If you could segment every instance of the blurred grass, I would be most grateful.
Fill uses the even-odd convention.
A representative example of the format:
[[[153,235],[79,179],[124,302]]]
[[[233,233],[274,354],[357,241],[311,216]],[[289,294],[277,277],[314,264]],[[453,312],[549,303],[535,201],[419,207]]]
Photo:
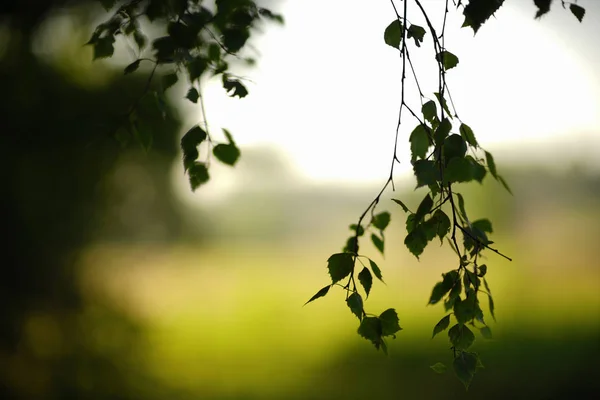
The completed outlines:
[[[597,265],[595,244],[600,237],[596,194],[581,192],[569,201],[572,191],[563,190],[562,195],[543,202],[522,187],[514,198],[489,185],[467,192],[471,219],[486,215],[494,221],[494,239],[502,251],[515,259],[512,263],[491,253],[487,255],[488,279],[495,300],[497,323],[487,317],[495,337],[489,342],[478,335],[474,350],[480,353],[486,368],[477,375],[468,394],[450,371],[438,377],[428,367],[438,361],[451,364],[451,355],[445,332],[431,341],[432,326],[444,315],[441,306],[426,306],[431,289],[442,273],[454,268],[455,260],[449,247],[432,243],[418,262],[402,246],[403,218],[399,209],[393,209],[393,223],[388,229],[386,258],[374,257],[382,269],[386,285],[376,281],[366,309],[376,314],[391,306],[397,309],[403,329],[391,344],[388,359],[355,333],[358,322],[346,307],[342,290],[331,290],[327,297],[303,307],[308,298],[327,283],[326,258],[339,250],[348,232],[327,223],[344,219],[353,221],[352,207],[343,207],[320,220],[321,226],[313,236],[253,239],[221,240],[205,247],[99,244],[89,249],[83,262],[87,267],[83,284],[115,302],[146,323],[147,352],[143,358],[156,377],[168,385],[187,390],[192,398],[237,399],[288,398],[306,399],[423,398],[499,398],[548,399],[594,398],[600,388],[600,271]],[[296,218],[315,204],[307,204],[295,214]],[[265,208],[265,202],[257,198],[253,208]],[[413,203],[419,200],[419,195],[408,195]],[[361,252],[374,256],[371,246]]]

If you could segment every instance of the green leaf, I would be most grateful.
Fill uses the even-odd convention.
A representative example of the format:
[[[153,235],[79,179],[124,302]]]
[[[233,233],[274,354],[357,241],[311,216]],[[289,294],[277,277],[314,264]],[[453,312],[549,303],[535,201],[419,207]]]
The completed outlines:
[[[480,277],[484,277],[486,275],[487,271],[487,265],[483,264],[485,265],[480,265],[478,268],[478,276]]]
[[[125,67],[124,72],[125,75],[135,72],[138,69],[141,62],[141,60],[137,60]]]
[[[366,339],[371,341],[378,349],[382,339],[382,324],[379,318],[375,317],[367,317],[363,318],[357,331],[359,335]]]
[[[384,254],[384,243],[383,239],[374,234],[372,234],[371,237],[371,239],[376,248],[380,251],[381,254]]]
[[[169,36],[165,36],[156,39],[153,41],[152,46],[155,51],[155,57],[159,63],[166,63],[173,62],[174,60],[176,48],[176,44],[173,39]]]
[[[354,236],[350,236],[352,237],[349,237],[343,250],[343,252],[345,252],[355,254],[358,252],[358,241],[356,237]]]
[[[492,335],[491,330],[488,326],[483,326],[485,327],[480,328],[480,332],[482,336],[486,339],[492,339]]]
[[[365,291],[366,295],[367,299],[368,298],[372,285],[373,278],[372,277],[371,273],[368,268],[364,267],[362,271],[358,274],[358,278]]]
[[[447,315],[441,319],[435,326],[433,332],[432,338],[436,336],[439,333],[443,331],[448,328],[450,321],[450,315]]]
[[[93,59],[95,60],[101,58],[107,58],[112,56],[114,52],[114,44],[115,40],[112,35],[108,35],[97,39],[94,44],[94,52]]]
[[[164,75],[162,78],[162,85],[163,91],[167,89],[176,84],[178,80],[178,76],[177,73],[171,73]]]
[[[400,200],[396,199],[391,199],[395,202],[402,207],[402,208],[405,213],[410,211],[404,203]]]
[[[370,265],[374,275],[382,282],[383,282],[381,271],[377,264],[373,261],[369,259]]]
[[[410,136],[409,140],[411,144],[412,161],[415,161],[419,158],[423,159],[426,157],[427,151],[430,145],[429,132],[429,128],[423,124],[419,124],[412,132]]]
[[[232,166],[236,163],[240,156],[240,151],[234,143],[230,143],[228,144],[220,144],[216,145],[213,149],[213,153],[216,158],[223,163],[227,165]]]
[[[473,227],[487,233],[493,233],[492,225],[490,221],[487,219],[480,219],[473,222],[472,223],[472,227]]]
[[[191,87],[188,91],[186,95],[186,98],[192,102],[196,104],[199,98],[199,94],[196,88]]]
[[[441,241],[443,237],[449,233],[451,225],[451,222],[448,216],[440,209],[439,209],[433,214],[437,221],[437,234]]]
[[[500,181],[503,186],[511,195],[513,194],[510,188],[507,183],[502,176],[498,175],[497,179]]]
[[[572,3],[569,6],[570,10],[575,17],[580,21],[578,22],[582,22],[583,19],[586,12],[584,8],[576,4]]]
[[[468,182],[473,180],[473,172],[472,167],[468,160],[464,158],[452,158],[448,163],[445,171],[444,180],[449,183],[458,182]]]
[[[354,315],[355,314],[358,318],[360,320],[361,320],[363,316],[364,313],[363,308],[363,302],[362,297],[357,293],[355,292],[350,295],[346,301],[348,306]]]
[[[458,323],[448,330],[448,335],[453,346],[457,350],[465,350],[469,348],[475,341],[475,337],[473,333],[467,326],[463,324]]]
[[[475,317],[477,308],[476,304],[477,298],[469,292],[466,299],[462,300],[458,298],[454,303],[453,311],[456,318],[458,322],[462,324],[466,323],[470,321]]]
[[[478,147],[478,143],[477,142],[474,134],[471,128],[467,125],[463,123],[462,123],[459,129],[459,131],[464,140],[469,144],[474,147]]]
[[[451,281],[449,285],[446,279],[444,281],[436,283],[432,291],[429,301],[428,305],[429,304],[433,305],[437,303],[451,290],[452,286],[452,282]]]
[[[437,363],[429,367],[433,370],[433,371],[439,374],[446,372],[447,368],[448,367],[444,364],[440,362]]]
[[[355,224],[351,224],[349,227],[349,229],[355,232],[356,232],[357,236],[362,236],[364,233],[364,228],[360,225]]]
[[[448,70],[453,68],[459,63],[459,59],[452,53],[448,51],[442,51],[436,55],[436,60],[442,64],[445,70]]]
[[[415,222],[418,223],[429,213],[433,206],[433,200],[429,194],[427,194],[419,205],[417,211],[415,215]]]
[[[188,169],[188,174],[191,187],[194,192],[200,185],[201,185],[207,182],[209,179],[208,169],[204,163],[194,162]]]
[[[479,163],[479,162],[469,155],[468,155],[464,158],[470,163],[473,176],[474,179],[481,183],[485,177],[487,173],[487,172],[484,166]]]
[[[491,153],[485,151],[486,161],[487,164],[490,172],[495,179],[498,179],[498,177],[495,162],[493,157]]]
[[[437,108],[436,104],[433,100],[429,100],[429,101],[422,105],[422,113],[425,119],[431,123],[433,124],[434,121],[437,121]]]
[[[462,158],[465,156],[467,149],[467,145],[461,136],[456,134],[452,134],[445,139],[443,147],[445,157],[447,161],[451,160],[453,158]]]
[[[416,221],[416,215],[414,214],[410,214],[407,216],[406,223],[406,229],[408,233],[412,232],[417,225],[415,221]]]
[[[374,216],[372,222],[373,226],[380,230],[385,230],[385,229],[388,225],[390,221],[390,213],[388,212],[383,212]]]
[[[434,161],[426,160],[419,160],[413,163],[413,170],[417,180],[417,188],[424,186],[432,185],[436,184],[437,180],[438,172],[436,169]]]
[[[400,49],[400,45],[402,38],[402,26],[399,20],[396,19],[390,23],[384,32],[384,40],[386,44],[397,49]]]
[[[452,124],[450,122],[447,118],[444,118],[440,123],[436,130],[435,131],[434,135],[433,135],[435,143],[439,144],[444,142],[444,141],[450,132],[452,128]]]
[[[425,233],[421,226],[416,226],[405,238],[404,243],[411,253],[418,258],[422,253],[427,245],[428,241]]]
[[[145,151],[149,151],[152,145],[154,136],[151,126],[145,123],[140,126],[139,123],[142,122],[135,119],[130,120],[130,128],[134,136]]]
[[[486,282],[486,289],[488,289],[489,307],[490,313],[495,322],[496,319],[495,317],[494,310],[495,308],[493,299]],[[485,283],[485,280],[484,281]]]
[[[418,48],[423,41],[424,40],[424,36],[426,32],[424,28],[420,26],[412,24],[407,30],[407,38],[414,38],[415,44]]]
[[[464,385],[467,391],[476,371],[478,363],[478,357],[473,353],[466,352],[462,352],[453,360],[453,368],[456,374],[459,379]]]
[[[454,193],[457,197],[458,198],[459,210],[462,217],[465,221],[468,221],[464,203],[464,199],[462,195],[459,193]]]
[[[434,94],[436,98],[444,110],[445,110],[449,117],[451,117],[451,114],[446,102],[445,98],[442,98],[438,92],[434,92]]]
[[[328,292],[332,285],[327,285],[321,289],[304,304],[305,305],[317,299],[325,296]]]
[[[394,334],[402,329],[399,325],[399,319],[395,309],[391,308],[380,314],[379,319],[381,322],[382,333],[380,334],[383,336],[390,336]]]
[[[332,285],[349,275],[352,271],[354,267],[354,258],[352,254],[348,253],[336,253],[329,257],[328,262],[328,271],[330,275],[332,280]]]

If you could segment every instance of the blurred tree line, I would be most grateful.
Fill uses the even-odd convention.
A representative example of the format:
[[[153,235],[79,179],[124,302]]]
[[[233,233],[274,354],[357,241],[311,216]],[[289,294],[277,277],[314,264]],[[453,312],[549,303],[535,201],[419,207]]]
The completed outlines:
[[[143,361],[138,358],[142,344],[139,327],[115,305],[80,289],[76,267],[80,252],[91,240],[166,241],[184,236],[185,225],[177,210],[170,182],[170,167],[177,154],[178,121],[172,117],[164,122],[159,115],[147,114],[156,129],[152,153],[146,153],[134,145],[123,149],[112,137],[110,117],[122,115],[143,90],[146,80],[142,73],[126,79],[117,70],[104,85],[83,86],[34,52],[34,44],[41,25],[64,6],[77,25],[89,18],[93,6],[62,0],[9,0],[0,2],[0,81],[3,87],[0,114],[1,203],[3,219],[0,298],[0,398],[87,398],[162,398],[166,393],[145,374]]]

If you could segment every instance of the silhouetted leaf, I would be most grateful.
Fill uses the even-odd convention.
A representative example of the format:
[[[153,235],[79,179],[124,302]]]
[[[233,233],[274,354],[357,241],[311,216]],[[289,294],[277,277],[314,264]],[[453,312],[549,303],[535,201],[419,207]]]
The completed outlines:
[[[382,324],[379,318],[375,317],[366,317],[362,319],[362,320],[360,325],[358,329],[358,333],[364,338],[371,341],[378,349],[382,338]]]
[[[325,296],[328,292],[331,287],[331,285],[327,285],[321,289],[304,304],[305,305],[317,299]]]
[[[188,174],[191,187],[194,192],[200,185],[201,185],[207,182],[209,179],[208,169],[204,163],[194,162],[188,169]]]
[[[382,333],[380,334],[383,336],[390,336],[394,334],[402,329],[399,325],[399,319],[395,309],[391,308],[380,314],[379,319],[381,322]]]
[[[199,155],[197,148],[198,144],[199,145],[206,139],[207,135],[205,131],[199,126],[195,126],[188,131],[181,139],[181,146],[183,154],[183,162],[185,170],[188,170],[195,162]]]
[[[129,74],[137,70],[139,67],[141,60],[137,60],[125,67],[124,72],[125,75]]]
[[[459,62],[459,59],[452,53],[446,50],[442,51],[436,55],[436,60],[442,64],[445,70],[448,70],[455,67]]]
[[[234,97],[243,98],[248,95],[248,91],[244,85],[240,81],[236,79],[232,79],[227,76],[227,74],[223,74],[222,79],[223,86],[226,91],[230,97]]]
[[[426,157],[427,151],[430,145],[430,141],[428,132],[429,128],[422,124],[419,124],[412,132],[409,139],[411,145],[412,161],[415,161],[419,158],[423,159]]]
[[[452,287],[452,283],[448,280],[443,280],[442,282],[438,282],[434,287],[428,303],[432,305],[438,302],[450,291]]]
[[[196,88],[192,87],[187,91],[186,98],[192,102],[196,104],[199,98],[199,94]]]
[[[358,278],[365,291],[366,295],[367,299],[368,298],[372,285],[372,277],[371,273],[368,268],[364,267],[362,271],[358,274]]]
[[[506,190],[512,195],[512,192],[510,188],[505,180],[502,176],[498,175],[497,179],[498,179]]]
[[[114,44],[115,40],[112,35],[108,35],[101,38],[98,38],[93,45],[94,45],[94,52],[93,59],[95,60],[101,58],[107,58],[112,56],[114,52]]]
[[[105,10],[108,11],[113,8],[116,2],[116,0],[100,0],[100,2]]]
[[[349,227],[349,229],[357,233],[357,236],[362,236],[364,233],[364,228],[360,225],[355,224],[351,224]]]
[[[414,38],[415,44],[418,48],[420,45],[423,42],[424,36],[426,32],[424,28],[420,26],[412,24],[407,30],[407,38]]]
[[[443,331],[448,328],[450,321],[450,315],[447,315],[441,319],[435,326],[433,332],[432,338],[436,336],[439,333]]]
[[[439,374],[446,372],[447,368],[448,367],[444,364],[440,362],[437,363],[429,367],[433,370],[433,371]]]
[[[372,272],[382,283],[383,281],[381,271],[377,264],[373,261],[369,259],[370,264]]]
[[[486,275],[487,271],[487,267],[484,263],[484,265],[480,265],[478,268],[478,276],[480,277],[484,277]]]
[[[470,0],[464,8],[463,13],[465,20],[462,26],[464,27],[471,26],[476,34],[477,32],[484,22],[488,20],[500,7],[503,4],[504,0]]]
[[[437,234],[442,241],[445,235],[449,233],[451,225],[451,222],[448,216],[440,209],[435,211],[434,216],[437,221]]]
[[[163,90],[165,90],[172,86],[176,84],[178,80],[178,75],[175,73],[170,73],[168,74],[163,76],[162,79],[162,86]]]
[[[420,256],[427,245],[428,241],[425,233],[423,229],[419,226],[418,226],[408,233],[408,234],[405,238],[404,243],[411,253],[418,258]]]
[[[462,324],[456,324],[449,330],[448,335],[453,346],[457,350],[466,350],[472,345],[475,340],[475,337],[473,333],[466,325]]]
[[[469,155],[468,155],[464,158],[470,163],[473,179],[474,179],[481,183],[485,177],[487,173],[487,172],[484,166],[479,163],[479,162]]]
[[[404,203],[400,200],[396,199],[391,199],[395,202],[402,207],[403,211],[406,212],[410,212],[410,211]]]
[[[459,379],[464,385],[467,391],[476,371],[478,363],[478,357],[474,353],[464,352],[460,352],[456,357],[453,362],[453,368],[456,374]]]
[[[216,145],[213,149],[213,153],[216,158],[223,163],[232,166],[236,163],[240,156],[240,151],[235,144],[231,143],[227,144],[220,144]]]
[[[352,272],[354,265],[354,259],[352,254],[348,253],[336,253],[329,257],[328,262],[328,270],[332,280],[332,284],[334,284],[347,276]]]
[[[472,227],[476,228],[484,232],[491,233],[493,233],[492,225],[490,221],[487,219],[480,219],[473,222],[472,223]]]
[[[447,161],[448,161],[455,157],[462,158],[465,156],[467,149],[467,145],[461,136],[456,134],[453,134],[445,138],[443,147],[445,156]]]
[[[580,21],[578,22],[582,22],[583,19],[586,12],[584,8],[576,4],[572,3],[569,6],[570,10],[575,17]]]
[[[552,2],[552,0],[534,0],[534,4],[538,7],[535,17],[537,19],[539,18],[550,11],[550,7]]]
[[[363,316],[364,311],[363,310],[363,302],[362,298],[359,294],[355,292],[350,295],[346,301],[348,306],[354,315],[355,314],[358,318],[360,320],[361,320]]]
[[[146,46],[147,42],[147,37],[138,30],[136,30],[133,34],[134,40],[138,46],[139,50],[143,50]]]
[[[477,298],[469,292],[466,299],[457,299],[454,304],[453,310],[456,318],[458,322],[463,324],[469,322],[475,317],[477,308],[476,305]],[[466,292],[466,286],[465,289]]]
[[[377,235],[373,234],[371,235],[371,239],[376,248],[380,251],[380,253],[384,254],[384,243],[383,239],[379,238]]]
[[[402,37],[402,26],[399,20],[396,19],[390,23],[384,32],[384,40],[386,44],[397,49],[400,49],[400,44]]]

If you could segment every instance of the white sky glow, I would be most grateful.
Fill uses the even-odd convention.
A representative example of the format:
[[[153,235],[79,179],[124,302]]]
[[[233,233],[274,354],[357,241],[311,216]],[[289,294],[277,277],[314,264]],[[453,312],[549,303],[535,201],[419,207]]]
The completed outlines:
[[[261,54],[256,68],[248,72],[250,95],[242,100],[227,98],[218,82],[207,88],[206,100],[211,127],[225,127],[231,130],[240,146],[268,145],[282,151],[299,174],[315,182],[349,184],[384,181],[389,172],[400,97],[401,61],[396,51],[383,42],[383,30],[395,17],[389,1],[327,0],[291,0],[284,3],[281,10],[286,20],[285,27],[269,27],[256,46]],[[600,65],[600,52],[596,46],[600,33],[600,2],[593,0],[579,2],[589,10],[581,24],[557,3],[543,20],[534,20],[533,1],[509,0],[474,38],[471,29],[459,29],[463,19],[458,14],[447,22],[445,47],[461,59],[458,67],[448,72],[447,78],[453,99],[461,119],[472,127],[482,145],[493,150],[504,147],[582,140],[581,150],[594,157],[589,144],[600,146],[600,79],[597,75]],[[421,48],[411,48],[411,53],[424,94],[430,98],[438,86],[431,39],[429,31]],[[399,140],[400,172],[410,170],[408,136],[417,121],[404,117]],[[410,72],[407,78],[407,100],[415,111],[421,109]],[[423,1],[429,11],[442,11],[441,1]],[[409,12],[411,22],[425,26],[414,6]],[[440,27],[442,14],[432,16],[434,24]]]

